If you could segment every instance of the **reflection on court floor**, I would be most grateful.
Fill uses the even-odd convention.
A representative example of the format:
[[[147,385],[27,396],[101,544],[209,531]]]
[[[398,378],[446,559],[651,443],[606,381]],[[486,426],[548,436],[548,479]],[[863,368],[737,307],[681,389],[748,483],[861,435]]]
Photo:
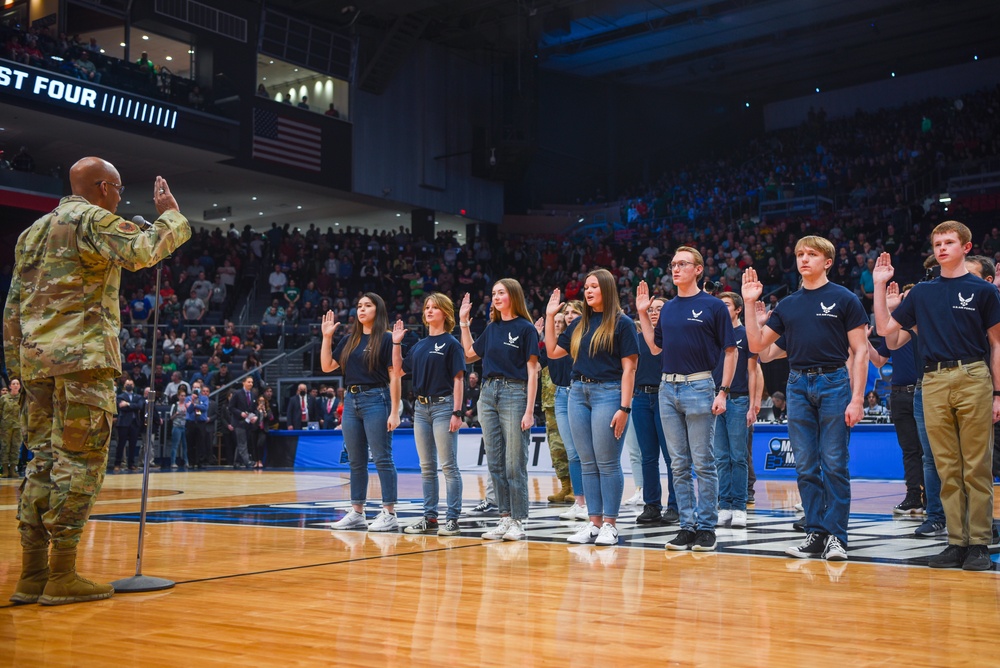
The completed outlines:
[[[351,508],[348,501],[339,500],[252,505],[224,508],[193,509],[150,512],[146,516],[149,523],[182,522],[327,530]],[[899,519],[887,514],[852,514],[849,529],[849,556],[852,561],[918,566],[925,566],[929,557],[940,552],[946,544],[945,538],[918,538],[913,533],[919,522],[912,519]],[[778,510],[750,510],[746,529],[717,528],[717,552],[785,558],[783,549],[802,540],[805,535],[793,529],[792,524],[800,514]],[[529,541],[561,543],[578,529],[580,522],[561,520],[558,516],[566,507],[534,502],[530,505],[529,518],[524,527]],[[663,550],[665,545],[679,530],[678,525],[649,527],[635,524],[636,510],[624,507],[618,522],[620,546]],[[461,537],[477,537],[497,520],[491,517],[477,517],[463,514],[460,519]],[[422,503],[418,500],[406,500],[395,505],[401,527],[417,521],[422,517]],[[95,521],[138,522],[139,513],[93,515]],[[369,502],[366,509],[370,520],[379,510],[378,502]],[[998,561],[998,545],[991,548],[993,561]]]

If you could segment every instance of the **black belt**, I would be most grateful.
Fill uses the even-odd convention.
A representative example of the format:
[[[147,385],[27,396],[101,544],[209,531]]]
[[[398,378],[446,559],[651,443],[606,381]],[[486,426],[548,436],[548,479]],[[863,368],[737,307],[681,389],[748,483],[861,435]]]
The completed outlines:
[[[637,385],[634,389],[634,393],[657,394],[659,390],[659,385]]]
[[[900,392],[913,393],[917,388],[918,390],[918,385],[914,384],[908,385],[891,385],[891,391],[896,392]]]
[[[728,395],[730,398],[743,397],[747,397],[749,396],[749,392],[729,392]]]
[[[838,365],[834,366],[823,366],[799,369],[793,369],[797,372],[808,375],[814,375],[832,373],[843,369],[844,365]]]
[[[510,378],[500,375],[487,376],[486,381],[496,381],[515,384],[526,385],[528,381],[520,379]]]
[[[382,389],[388,386],[384,384],[355,384],[347,386],[347,392],[354,394],[365,392],[374,389]]]
[[[416,398],[419,403],[424,404],[432,404],[443,403],[451,399],[453,395],[433,396],[426,396],[418,395]]]
[[[971,358],[966,358],[958,360],[951,360],[931,363],[924,366],[924,372],[934,372],[946,369],[958,367],[984,361],[982,357],[975,357]]]
[[[605,382],[600,380],[580,375],[575,379],[581,382],[591,384]]]

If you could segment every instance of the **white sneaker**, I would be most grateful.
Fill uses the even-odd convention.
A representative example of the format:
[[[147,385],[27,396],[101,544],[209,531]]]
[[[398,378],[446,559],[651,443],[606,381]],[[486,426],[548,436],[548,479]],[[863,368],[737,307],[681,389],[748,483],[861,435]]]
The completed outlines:
[[[740,510],[733,510],[730,526],[734,528],[745,528],[747,524],[747,516],[746,511]]]
[[[619,535],[616,527],[608,522],[604,522],[595,541],[595,545],[617,545],[619,540]]]
[[[729,509],[719,509],[718,512],[717,526],[724,527],[728,525],[733,518],[733,511]]]
[[[641,505],[645,502],[643,502],[642,488],[640,487],[636,489],[634,494],[628,500],[624,501],[623,505],[630,506],[636,506]]]
[[[502,539],[506,541],[516,541],[523,540],[526,535],[521,521],[517,520],[511,520],[508,527],[508,530],[503,534]]]
[[[369,528],[364,514],[356,511],[352,510],[340,520],[333,524],[332,528],[336,530],[365,530]]]
[[[565,540],[570,543],[585,544],[594,543],[600,533],[600,529],[592,522],[589,522]]]
[[[800,512],[804,512],[804,508],[802,503],[801,502],[793,505],[793,509],[796,511]]]
[[[383,532],[398,531],[399,526],[397,517],[394,513],[390,513],[382,509],[379,514],[369,526],[369,531],[378,532]]]
[[[564,512],[559,515],[559,518],[565,520],[589,519],[586,508],[579,505],[574,502],[572,506]]]
[[[510,516],[505,516],[500,518],[500,519],[496,526],[484,532],[481,536],[484,540],[501,540],[510,528],[510,524],[514,521]]]

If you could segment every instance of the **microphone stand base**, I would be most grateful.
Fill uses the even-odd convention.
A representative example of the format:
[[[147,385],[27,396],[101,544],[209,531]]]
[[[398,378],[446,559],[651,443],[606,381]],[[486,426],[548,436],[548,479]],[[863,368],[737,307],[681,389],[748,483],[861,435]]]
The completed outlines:
[[[141,575],[136,575],[131,577],[111,582],[111,584],[114,588],[116,593],[126,593],[158,591],[175,587],[175,582],[167,579]]]

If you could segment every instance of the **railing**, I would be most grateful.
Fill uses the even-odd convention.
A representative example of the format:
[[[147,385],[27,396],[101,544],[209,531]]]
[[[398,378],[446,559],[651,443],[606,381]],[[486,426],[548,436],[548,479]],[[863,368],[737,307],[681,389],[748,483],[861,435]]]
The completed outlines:
[[[988,189],[992,189],[1000,187],[1000,171],[988,172],[973,175],[956,177],[949,179],[947,188],[948,194],[952,196],[964,194],[978,194]]]

